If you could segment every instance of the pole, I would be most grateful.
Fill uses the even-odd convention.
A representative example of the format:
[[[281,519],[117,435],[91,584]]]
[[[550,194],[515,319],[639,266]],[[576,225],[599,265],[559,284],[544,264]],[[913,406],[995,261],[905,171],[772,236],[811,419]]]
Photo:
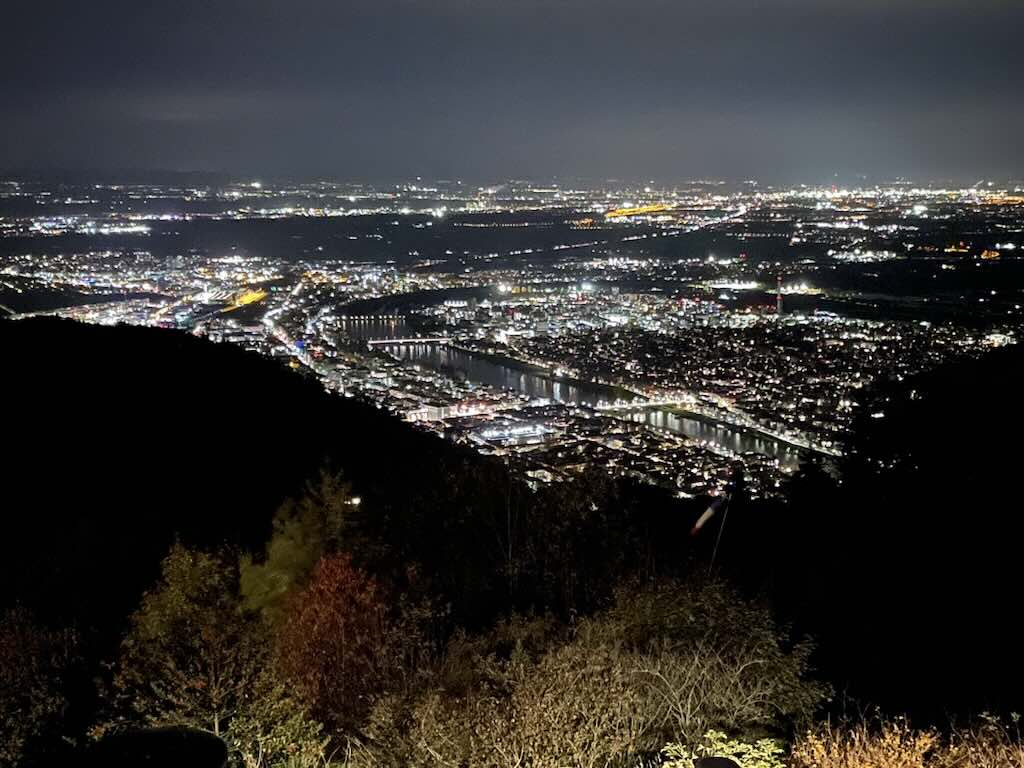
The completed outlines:
[[[716,542],[714,547],[712,557],[709,565],[708,576],[712,574],[713,568],[726,522],[730,504],[731,504],[732,493],[731,492],[727,498],[719,531],[716,538]]]

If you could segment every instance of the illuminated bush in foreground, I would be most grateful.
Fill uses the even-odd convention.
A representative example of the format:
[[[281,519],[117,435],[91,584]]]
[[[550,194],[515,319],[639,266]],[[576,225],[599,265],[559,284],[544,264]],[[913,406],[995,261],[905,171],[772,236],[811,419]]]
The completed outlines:
[[[662,752],[662,768],[694,768],[697,759],[708,757],[725,757],[733,760],[742,768],[787,768],[782,758],[785,751],[783,744],[777,739],[759,739],[752,742],[729,738],[726,734],[720,731],[708,731],[702,743],[692,748],[676,743],[666,745]]]

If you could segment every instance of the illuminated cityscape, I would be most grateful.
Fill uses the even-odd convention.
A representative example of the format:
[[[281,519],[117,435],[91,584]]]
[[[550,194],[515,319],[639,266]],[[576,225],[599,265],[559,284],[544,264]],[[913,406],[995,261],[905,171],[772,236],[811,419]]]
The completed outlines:
[[[773,496],[805,456],[837,459],[858,417],[885,418],[885,406],[873,400],[872,385],[904,378],[1017,341],[1024,314],[1018,248],[1024,248],[1024,190],[985,183],[954,189],[904,183],[848,188],[695,182],[673,186],[514,181],[488,186],[419,180],[397,185],[238,183],[221,187],[157,185],[61,186],[9,181],[0,185],[0,205],[14,211],[0,218],[2,312],[18,317],[50,313],[99,324],[123,323],[182,329],[215,341],[234,343],[315,375],[333,393],[370,402],[421,428],[499,456],[532,484],[564,482],[589,466],[661,486],[684,498],[721,492],[739,461],[754,496]]]

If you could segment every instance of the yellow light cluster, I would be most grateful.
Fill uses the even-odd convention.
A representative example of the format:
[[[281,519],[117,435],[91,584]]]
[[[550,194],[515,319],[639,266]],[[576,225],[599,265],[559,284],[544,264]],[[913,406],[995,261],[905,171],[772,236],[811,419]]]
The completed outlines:
[[[258,302],[267,297],[268,293],[261,289],[248,289],[237,296],[233,301],[227,311],[235,309]]]
[[[671,206],[663,204],[653,204],[649,205],[609,210],[605,215],[607,219],[622,218],[641,215],[646,215],[665,212],[671,210]]]

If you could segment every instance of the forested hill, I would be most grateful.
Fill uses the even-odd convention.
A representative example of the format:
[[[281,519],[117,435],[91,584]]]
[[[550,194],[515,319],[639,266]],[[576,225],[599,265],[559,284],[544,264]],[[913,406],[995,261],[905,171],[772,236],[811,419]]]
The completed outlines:
[[[509,479],[502,464],[422,432],[368,405],[326,394],[317,382],[256,354],[171,331],[131,327],[100,327],[47,318],[18,322],[0,322],[0,342],[8,372],[3,378],[3,435],[8,448],[3,494],[5,555],[0,564],[3,602],[21,601],[57,619],[119,624],[156,576],[159,562],[175,539],[206,548],[227,544],[258,551],[267,539],[273,513],[287,496],[298,496],[323,467],[342,472],[361,502],[360,542],[348,542],[358,560],[386,578],[401,578],[414,569],[420,586],[452,602],[459,621],[483,624],[508,607],[572,610],[604,597],[624,568],[654,560],[653,543],[660,539],[676,561],[680,551],[662,534],[686,531],[696,512],[678,510],[657,493],[655,504],[642,503],[651,491],[630,488],[627,499],[610,483],[597,482],[535,494]],[[632,538],[652,524],[641,516],[654,514],[666,530],[652,530],[645,543]]]

